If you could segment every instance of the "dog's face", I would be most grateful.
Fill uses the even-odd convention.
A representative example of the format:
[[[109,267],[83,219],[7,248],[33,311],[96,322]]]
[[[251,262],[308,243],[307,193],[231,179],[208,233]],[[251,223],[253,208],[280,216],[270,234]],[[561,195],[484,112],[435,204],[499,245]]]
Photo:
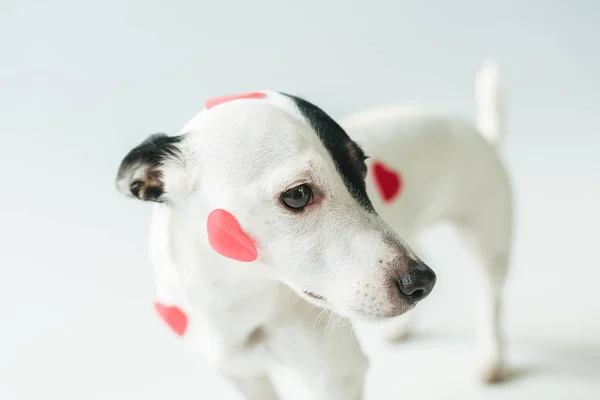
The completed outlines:
[[[435,275],[381,219],[375,211],[366,193],[364,180],[367,170],[364,153],[330,117],[314,105],[295,97],[273,92],[265,92],[258,98],[229,101],[201,112],[186,125],[181,136],[154,135],[130,152],[122,162],[117,181],[119,188],[125,193],[143,200],[158,201],[187,216],[185,222],[206,230],[206,216],[214,209],[225,209],[236,217],[242,227],[255,241],[259,254],[258,263],[265,265],[281,280],[310,302],[327,307],[345,316],[368,319],[392,317],[403,313],[429,294],[435,283]],[[207,243],[198,243],[198,251],[209,251]],[[253,262],[240,267],[253,268]]]

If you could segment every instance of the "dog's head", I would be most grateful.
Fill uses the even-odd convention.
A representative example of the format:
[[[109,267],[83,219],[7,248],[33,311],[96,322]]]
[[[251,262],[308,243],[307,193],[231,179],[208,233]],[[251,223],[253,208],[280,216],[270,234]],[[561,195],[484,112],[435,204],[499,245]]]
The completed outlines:
[[[297,97],[273,92],[260,92],[227,101],[208,102],[206,108],[185,125],[180,136],[153,135],[125,156],[119,170],[117,185],[122,192],[138,199],[163,203],[175,211],[186,215],[186,223],[205,230],[207,217],[213,209],[223,209],[231,213],[256,244],[259,254],[256,262],[266,266],[281,280],[310,302],[328,307],[344,316],[371,319],[393,317],[403,313],[429,294],[437,277],[391,229],[376,213],[367,195],[365,186],[366,156],[337,123],[318,107]],[[197,243],[205,251],[207,243]],[[253,268],[252,262],[241,267]]]

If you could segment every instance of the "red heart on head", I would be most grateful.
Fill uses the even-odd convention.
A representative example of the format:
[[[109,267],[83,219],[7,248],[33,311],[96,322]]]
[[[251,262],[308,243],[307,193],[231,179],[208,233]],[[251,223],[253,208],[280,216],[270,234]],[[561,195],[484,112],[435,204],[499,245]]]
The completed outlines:
[[[188,319],[186,315],[179,307],[175,306],[167,306],[161,303],[157,302],[155,304],[155,308],[159,315],[176,334],[182,337],[187,329]]]
[[[260,92],[255,92],[251,93],[223,96],[209,99],[205,103],[205,109],[209,109],[223,103],[234,100],[239,99],[258,99],[265,98],[267,94]]]
[[[372,165],[372,168],[376,184],[381,196],[385,202],[391,202],[394,198],[398,196],[402,188],[402,179],[400,174],[392,169],[389,168],[379,161],[375,161]]]
[[[256,247],[253,241],[241,228],[236,218],[230,213],[221,209],[216,209],[211,212],[208,217],[207,224],[208,239],[211,246],[216,252],[226,257],[239,261],[248,262],[253,261],[257,258],[258,254]]]

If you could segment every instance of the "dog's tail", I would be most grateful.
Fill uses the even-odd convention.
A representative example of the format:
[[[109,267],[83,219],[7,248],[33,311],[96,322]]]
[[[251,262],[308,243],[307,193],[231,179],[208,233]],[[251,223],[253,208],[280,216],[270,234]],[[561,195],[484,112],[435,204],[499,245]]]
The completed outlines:
[[[487,59],[483,64],[476,78],[475,91],[477,119],[477,127],[480,133],[492,144],[497,145],[502,142],[504,134],[504,108],[499,83],[497,66],[495,60]]]

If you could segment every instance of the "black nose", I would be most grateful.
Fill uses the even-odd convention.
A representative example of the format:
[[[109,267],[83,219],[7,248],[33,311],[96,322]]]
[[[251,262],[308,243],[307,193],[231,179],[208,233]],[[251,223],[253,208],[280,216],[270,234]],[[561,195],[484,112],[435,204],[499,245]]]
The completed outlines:
[[[399,289],[403,296],[407,299],[410,304],[414,304],[428,296],[431,292],[436,282],[436,274],[426,264],[421,261],[417,261],[411,260],[409,263],[409,272],[398,276],[397,280]]]

